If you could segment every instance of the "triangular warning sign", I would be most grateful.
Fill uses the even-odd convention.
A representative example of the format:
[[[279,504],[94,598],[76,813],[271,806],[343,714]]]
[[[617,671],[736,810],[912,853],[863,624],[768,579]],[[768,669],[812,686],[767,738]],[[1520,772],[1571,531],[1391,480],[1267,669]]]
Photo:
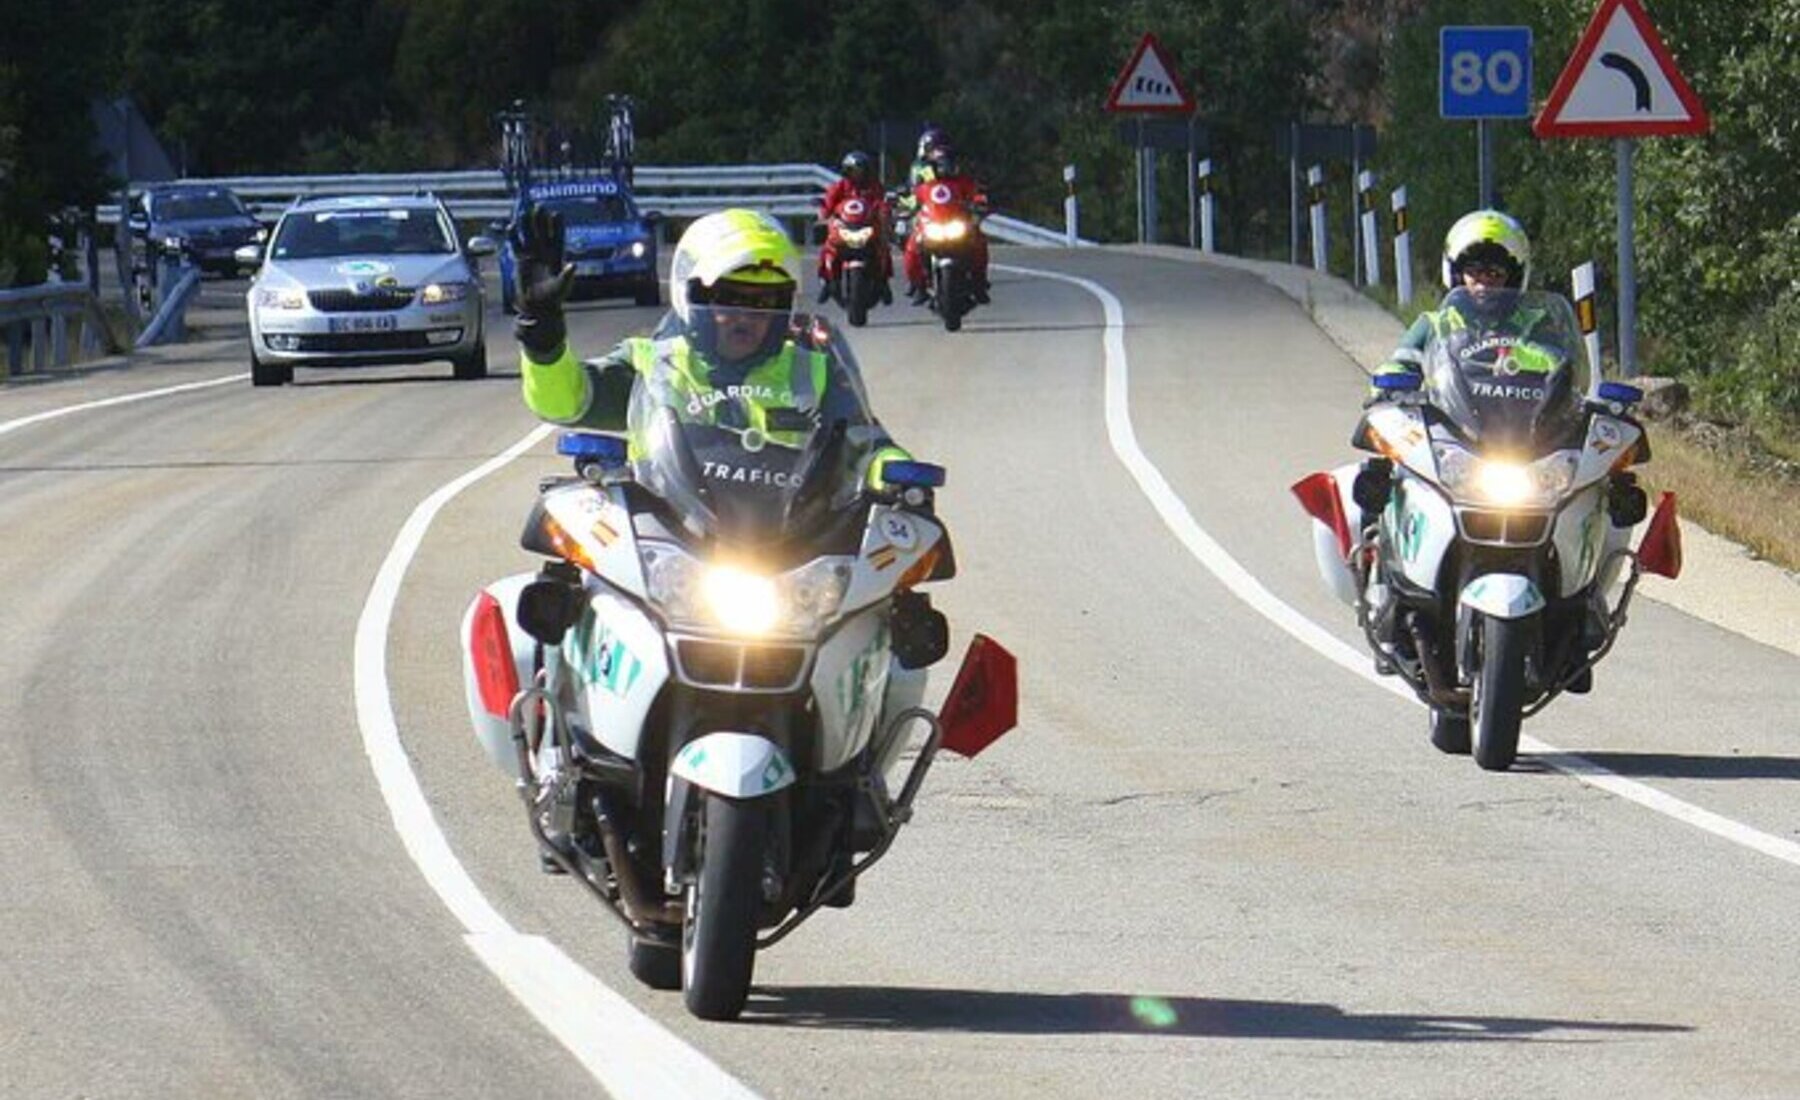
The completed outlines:
[[[1176,67],[1153,35],[1146,33],[1112,87],[1105,105],[1106,111],[1178,114],[1191,114],[1196,103],[1176,75]]]
[[[1698,134],[1710,129],[1709,115],[1678,69],[1639,0],[1602,0],[1532,127],[1537,137],[1641,137]]]

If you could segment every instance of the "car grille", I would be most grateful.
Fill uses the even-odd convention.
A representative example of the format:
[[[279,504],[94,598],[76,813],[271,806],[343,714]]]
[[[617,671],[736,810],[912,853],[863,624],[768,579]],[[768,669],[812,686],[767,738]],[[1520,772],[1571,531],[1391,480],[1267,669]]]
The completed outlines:
[[[701,686],[757,691],[784,692],[798,689],[807,664],[808,652],[805,646],[726,642],[687,638],[677,640],[676,651],[682,677],[689,682]]]
[[[1471,542],[1493,545],[1530,546],[1543,542],[1548,535],[1551,516],[1545,513],[1515,512],[1463,509],[1458,514],[1464,538]]]
[[[302,352],[370,352],[421,349],[437,346],[449,353],[451,345],[431,345],[425,331],[389,331],[356,333],[310,334],[297,337],[299,346],[295,350]]]
[[[597,246],[578,252],[572,252],[568,258],[574,260],[583,260],[590,261],[611,259],[617,250],[614,246]]]
[[[346,289],[313,290],[308,292],[309,301],[314,309],[323,312],[369,312],[398,310],[410,304],[415,292],[410,288],[378,288],[364,294]]]

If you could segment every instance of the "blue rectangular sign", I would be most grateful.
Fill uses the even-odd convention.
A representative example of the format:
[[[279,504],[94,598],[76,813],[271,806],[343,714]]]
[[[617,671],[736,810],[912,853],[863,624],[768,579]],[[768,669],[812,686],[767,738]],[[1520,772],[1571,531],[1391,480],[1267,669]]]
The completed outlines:
[[[1531,116],[1532,70],[1532,30],[1526,26],[1499,27],[1467,26],[1440,28],[1440,116],[1449,119],[1527,118]]]

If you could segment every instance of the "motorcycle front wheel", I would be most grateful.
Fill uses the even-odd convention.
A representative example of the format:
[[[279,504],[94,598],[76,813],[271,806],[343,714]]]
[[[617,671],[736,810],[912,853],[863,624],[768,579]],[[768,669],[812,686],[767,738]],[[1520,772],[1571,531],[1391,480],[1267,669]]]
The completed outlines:
[[[859,266],[850,268],[844,274],[844,300],[849,322],[853,327],[863,327],[867,321],[870,295],[866,270]]]
[[[699,1018],[720,1021],[736,1019],[746,1003],[754,969],[756,936],[761,905],[764,856],[769,822],[766,804],[707,794],[703,815],[695,882],[689,887],[683,926],[681,957],[684,1002],[691,1013]]]
[[[1524,622],[1485,616],[1481,625],[1481,659],[1471,702],[1470,722],[1474,731],[1473,751],[1477,764],[1485,770],[1502,771],[1509,769],[1516,759],[1524,699],[1524,661],[1527,639]]]
[[[961,291],[961,273],[955,265],[942,265],[935,272],[935,291],[936,305],[946,331],[955,332],[960,330],[964,303]]]

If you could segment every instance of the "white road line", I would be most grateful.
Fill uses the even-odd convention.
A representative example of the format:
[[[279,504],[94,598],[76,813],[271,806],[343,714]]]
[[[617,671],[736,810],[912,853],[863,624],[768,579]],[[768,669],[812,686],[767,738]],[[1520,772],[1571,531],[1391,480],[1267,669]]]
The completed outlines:
[[[662,1100],[669,1097],[752,1099],[756,1095],[699,1052],[650,1019],[545,938],[517,933],[484,897],[453,852],[438,825],[401,744],[386,675],[387,640],[394,608],[406,571],[438,511],[464,489],[515,460],[554,430],[542,425],[507,450],[443,486],[418,505],[401,530],[376,576],[359,620],[354,647],[354,681],[358,719],[366,751],[400,839],[425,879],[466,930],[465,943],[521,1004],[566,1047],[610,1094],[623,1100]]]
[[[246,372],[220,378],[139,392],[57,408],[0,423],[0,435],[34,424],[89,410],[131,403],[144,400],[243,381],[249,377]]]
[[[1092,280],[1059,272],[997,264],[996,269],[1073,284],[1093,295],[1102,305],[1106,323],[1103,345],[1106,363],[1105,411],[1108,434],[1113,450],[1173,534],[1229,591],[1316,653],[1382,689],[1416,704],[1417,698],[1402,684],[1374,673],[1370,656],[1336,637],[1272,594],[1202,528],[1138,444],[1129,411],[1129,366],[1124,344],[1124,312],[1118,297]],[[1585,759],[1528,736],[1521,736],[1520,744],[1534,759],[1589,785],[1791,865],[1800,866],[1800,845],[1686,802],[1657,789],[1619,775]]]

